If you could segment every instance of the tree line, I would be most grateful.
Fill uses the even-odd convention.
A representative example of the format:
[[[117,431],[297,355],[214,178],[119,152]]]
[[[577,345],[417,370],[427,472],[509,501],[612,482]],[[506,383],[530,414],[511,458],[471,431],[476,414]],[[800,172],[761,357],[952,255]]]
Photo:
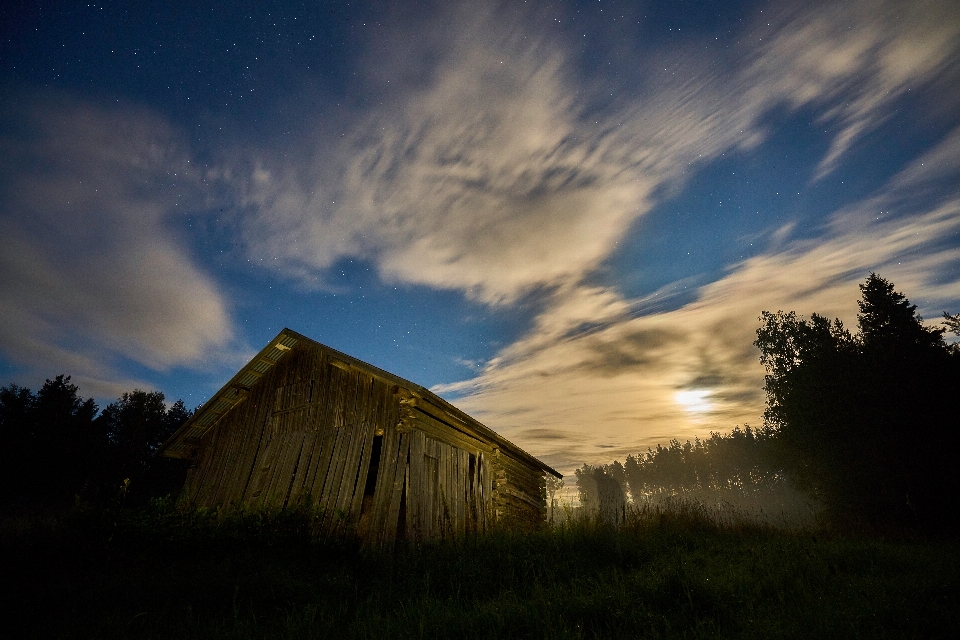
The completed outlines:
[[[174,491],[183,470],[177,461],[157,460],[155,454],[164,441],[193,414],[180,399],[167,408],[163,392],[136,390],[126,393],[100,411],[94,400],[81,398],[69,375],[58,375],[52,380],[48,379],[36,393],[15,383],[0,388],[0,432],[4,440],[0,452],[0,504],[63,504],[78,498],[93,502],[112,499],[120,488],[132,487],[135,495]]]
[[[685,495],[735,501],[774,497],[783,505],[793,500],[790,492],[803,491],[820,506],[828,521],[844,526],[956,533],[958,500],[957,472],[960,447],[960,343],[949,344],[943,337],[948,330],[960,336],[960,315],[944,314],[943,327],[926,327],[916,308],[894,285],[874,272],[860,286],[858,331],[852,334],[839,319],[831,320],[814,312],[808,320],[792,312],[762,312],[756,342],[765,370],[766,405],[762,429],[745,428],[682,444],[676,440],[620,462],[594,467],[586,465],[576,472],[582,502],[600,506],[600,477],[615,480],[634,501],[662,499]]]
[[[628,503],[666,506],[677,501],[692,501],[714,510],[735,512],[740,517],[765,520],[778,525],[794,525],[811,523],[817,502],[795,486],[781,462],[775,433],[767,427],[756,429],[746,426],[726,434],[712,433],[705,439],[696,438],[682,443],[675,439],[639,454],[628,455],[624,461],[595,466],[585,464],[575,472],[580,503],[601,516],[604,521],[616,522]]]

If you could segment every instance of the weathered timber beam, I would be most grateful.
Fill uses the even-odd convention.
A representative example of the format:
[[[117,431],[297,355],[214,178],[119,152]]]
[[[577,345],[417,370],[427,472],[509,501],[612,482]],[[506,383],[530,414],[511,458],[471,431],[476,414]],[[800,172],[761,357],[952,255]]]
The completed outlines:
[[[448,425],[418,410],[413,410],[411,427],[419,429],[432,438],[468,452],[477,455],[481,452],[490,454],[493,448],[484,442],[452,428]]]
[[[413,406],[441,421],[473,437],[492,442],[498,446],[509,451],[511,455],[535,467],[560,477],[558,473],[505,438],[479,422],[472,419],[466,420],[453,413],[456,408],[446,403],[452,410],[434,404],[431,400],[412,393],[408,392],[402,396],[407,397]],[[440,398],[436,400],[443,402]]]
[[[515,487],[513,487],[508,484],[506,486],[498,487],[498,490],[507,495],[512,496],[538,508],[545,507],[546,502],[531,496],[525,492]]]

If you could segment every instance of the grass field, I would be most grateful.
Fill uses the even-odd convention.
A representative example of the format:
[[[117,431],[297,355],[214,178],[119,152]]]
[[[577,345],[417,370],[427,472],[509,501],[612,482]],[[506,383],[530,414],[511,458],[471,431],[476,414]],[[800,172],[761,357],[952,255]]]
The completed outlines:
[[[163,502],[143,509],[77,509],[57,518],[5,518],[0,531],[5,637],[129,638],[695,638],[960,638],[960,547],[956,543],[790,532],[744,524],[721,524],[695,511],[648,511],[635,516],[617,530],[586,521],[552,527],[533,535],[498,533],[482,537],[398,549],[389,554],[362,549],[347,539],[314,536],[314,517],[300,512],[257,515],[180,512]]]

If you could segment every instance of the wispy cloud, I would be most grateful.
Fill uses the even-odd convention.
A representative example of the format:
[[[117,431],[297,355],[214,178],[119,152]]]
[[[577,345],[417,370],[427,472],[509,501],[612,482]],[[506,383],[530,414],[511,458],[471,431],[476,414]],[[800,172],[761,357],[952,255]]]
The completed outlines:
[[[461,396],[460,405],[566,470],[584,461],[604,462],[673,437],[685,438],[745,422],[757,423],[762,409],[762,372],[752,342],[761,309],[790,308],[853,320],[858,281],[878,269],[926,308],[960,299],[955,281],[943,281],[942,267],[957,258],[937,241],[957,229],[957,201],[941,199],[936,188],[926,201],[903,199],[905,190],[918,197],[933,165],[956,162],[956,138],[894,179],[874,198],[838,212],[812,239],[796,240],[790,223],[768,233],[766,252],[729,268],[725,277],[701,287],[695,300],[676,310],[657,312],[660,295],[633,301],[615,289],[588,285],[589,277],[611,254],[635,220],[678,191],[696,170],[729,152],[746,153],[764,141],[774,111],[807,109],[833,138],[810,178],[815,181],[835,170],[853,143],[885,121],[909,92],[941,84],[941,101],[958,105],[960,93],[948,83],[960,54],[960,9],[949,3],[860,0],[855,2],[767,5],[737,34],[738,48],[706,60],[697,41],[650,53],[640,66],[584,79],[566,34],[541,28],[521,13],[455,8],[421,27],[430,54],[379,64],[375,82],[384,91],[380,104],[343,125],[344,137],[303,132],[317,151],[286,158],[262,156],[244,183],[244,229],[252,252],[269,257],[291,276],[314,282],[343,257],[361,257],[376,265],[382,278],[455,290],[491,305],[505,305],[536,289],[550,300],[524,337],[503,349],[475,379],[437,388]]]
[[[763,139],[765,115],[778,106],[812,107],[824,123],[838,130],[813,179],[826,175],[853,141],[888,116],[892,104],[910,90],[933,82],[956,62],[960,20],[947,3],[864,2],[780,7],[759,15],[740,36],[741,49],[718,65],[683,49],[655,54],[643,69],[620,69],[620,78],[584,79],[578,75],[564,34],[546,31],[522,13],[454,8],[418,31],[429,35],[429,56],[403,58],[419,75],[386,62],[375,76],[384,93],[382,104],[344,126],[352,133],[343,137],[304,132],[318,150],[307,157],[262,159],[247,180],[245,229],[251,251],[296,277],[314,282],[341,257],[358,257],[374,262],[385,279],[459,290],[490,304],[504,304],[535,288],[565,286],[579,281],[609,255],[634,221],[685,180],[691,170],[731,150],[751,148]]]
[[[356,133],[325,160],[341,168],[335,183],[327,171],[295,185],[290,167],[261,173],[252,183],[252,200],[260,205],[260,215],[254,218],[255,237],[263,238],[254,249],[282,255],[294,273],[303,269],[321,270],[345,255],[359,255],[376,261],[384,278],[463,290],[492,304],[508,302],[531,287],[574,279],[603,260],[645,203],[656,182],[634,172],[623,172],[624,157],[612,158],[602,126],[581,121],[582,105],[576,104],[563,68],[563,55],[545,43],[528,45],[508,36],[491,40],[489,35],[500,31],[489,27],[477,28],[476,38],[460,38],[428,87],[407,92],[400,105],[371,115],[355,126]],[[299,238],[299,242],[274,241],[278,238]]]
[[[794,9],[768,11],[747,36],[748,56],[754,60],[746,69],[743,78],[751,87],[746,96],[748,101],[760,105],[784,102],[795,108],[810,105],[820,110],[819,122],[837,130],[826,154],[817,168],[814,179],[819,179],[831,172],[855,140],[881,123],[890,115],[892,105],[909,92],[956,74],[956,67],[960,53],[960,10],[955,3],[933,0],[905,3],[886,0],[859,0],[855,2],[806,4]],[[955,87],[943,86],[940,91],[942,100],[956,106],[960,93]]]
[[[85,393],[112,396],[132,383],[112,368],[119,357],[156,369],[194,364],[231,339],[231,327],[225,302],[211,279],[197,267],[169,222],[169,217],[198,203],[203,173],[193,165],[183,140],[157,116],[134,108],[99,108],[58,95],[18,94],[15,100],[6,100],[0,194],[0,235],[4,239],[0,257],[0,347],[7,358],[39,378],[64,371],[83,383]]]
[[[541,415],[530,429],[592,423],[577,403],[584,397],[608,397],[609,437],[629,448],[637,443],[630,426],[640,416],[653,416],[663,434],[680,435],[671,420],[694,433],[707,418],[672,401],[677,390],[710,386],[712,414],[730,423],[752,419],[757,393],[750,344],[755,307],[774,305],[769,292],[784,286],[783,300],[799,306],[820,300],[824,312],[838,314],[850,304],[850,283],[896,254],[902,269],[890,275],[907,290],[927,281],[932,262],[950,256],[910,254],[931,229],[951,227],[951,208],[925,210],[912,237],[891,218],[869,219],[867,209],[839,213],[822,242],[792,243],[788,227],[770,240],[770,252],[732,268],[728,277],[701,290],[699,300],[675,312],[651,314],[653,300],[628,300],[618,291],[585,284],[621,242],[633,223],[681,187],[696,169],[731,151],[746,153],[763,141],[771,110],[809,108],[834,138],[812,179],[831,172],[856,140],[887,118],[898,99],[956,73],[960,19],[951,2],[850,2],[767,7],[737,35],[740,48],[711,60],[699,55],[701,43],[683,42],[674,49],[649,52],[641,65],[585,78],[574,33],[550,27],[536,13],[452,3],[436,16],[418,16],[417,31],[394,30],[369,45],[368,104],[361,113],[341,113],[335,127],[322,116],[298,126],[299,143],[287,149],[258,150],[239,144],[216,178],[237,207],[236,230],[252,254],[305,283],[323,282],[327,270],[345,257],[371,261],[383,279],[454,290],[493,306],[509,304],[534,290],[553,300],[524,339],[503,350],[474,385],[477,399],[516,379],[518,389],[546,377],[568,382],[536,390],[553,409],[537,409],[506,386],[499,415]],[[171,229],[170,215],[208,199],[209,188],[181,135],[155,115],[131,107],[97,108],[54,97],[7,100],[5,129],[0,222],[6,248],[0,258],[0,347],[10,360],[39,369],[69,361],[97,382],[117,377],[103,367],[114,358],[128,358],[156,369],[197,362],[233,336],[226,301]],[[762,275],[763,269],[802,269],[821,275],[802,285]],[[868,206],[887,211],[896,203],[887,195]],[[943,101],[955,103],[960,92],[944,83]],[[878,241],[882,248],[853,241],[860,232]],[[622,392],[642,404],[614,400]]]
[[[958,132],[954,132],[938,147],[899,174],[874,197],[835,213],[818,239],[789,240],[772,233],[769,250],[732,267],[726,276],[699,289],[696,300],[673,311],[645,314],[646,300],[626,300],[609,289],[579,287],[559,292],[527,336],[504,349],[477,377],[460,383],[437,386],[436,391],[460,396],[456,404],[566,473],[585,462],[608,462],[670,438],[692,438],[745,423],[758,424],[763,407],[763,371],[752,343],[760,311],[783,309],[842,318],[848,326],[856,326],[857,285],[873,270],[890,279],[932,318],[960,300],[960,250],[940,245],[945,236],[960,233],[960,199],[953,193],[927,206],[925,196],[917,203],[904,194],[950,165],[955,169],[951,177],[960,177]],[[585,329],[579,318],[597,318],[596,325]],[[541,436],[547,432],[557,435],[552,441]],[[695,394],[697,404],[685,401]]]

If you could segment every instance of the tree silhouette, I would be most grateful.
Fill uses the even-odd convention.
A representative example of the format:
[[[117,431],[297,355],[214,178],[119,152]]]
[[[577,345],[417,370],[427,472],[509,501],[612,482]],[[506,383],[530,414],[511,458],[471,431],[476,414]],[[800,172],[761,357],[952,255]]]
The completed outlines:
[[[120,482],[130,477],[139,493],[176,491],[175,483],[184,471],[176,461],[157,461],[155,454],[161,443],[192,415],[180,400],[166,409],[163,393],[137,390],[124,394],[97,416],[97,406],[92,399],[83,399],[69,376],[59,375],[44,384],[35,395],[27,388],[12,384],[0,389],[0,433],[4,443],[0,450],[0,502],[54,504],[68,503],[78,496],[91,501],[111,496]]]
[[[960,335],[960,314],[951,314],[944,312],[943,316],[944,318],[944,323],[949,330],[958,335]]]
[[[879,526],[905,526],[939,530],[952,527],[952,511],[957,503],[954,473],[960,425],[951,395],[960,380],[960,356],[943,341],[944,330],[925,327],[914,305],[878,274],[871,274],[861,286],[857,335],[851,335],[841,324],[814,313],[808,321],[791,312],[763,313],[755,344],[761,351],[761,361],[767,369],[765,424],[776,433],[785,468],[830,508],[834,517]]]
[[[768,490],[785,481],[775,450],[776,444],[769,430],[754,430],[748,426],[743,429],[736,428],[729,434],[712,433],[708,439],[682,443],[674,439],[666,446],[659,445],[643,454],[627,456],[623,470],[633,500],[656,499],[692,493],[703,495],[710,493],[731,492],[747,494],[760,490]]]
[[[859,309],[858,320],[861,341],[866,349],[894,350],[898,352],[924,350],[941,350],[944,346],[942,338],[945,329],[936,329],[923,326],[921,317],[916,314],[916,305],[912,305],[902,294],[894,290],[894,285],[873,272],[863,284],[859,285],[862,297],[858,302]]]
[[[71,376],[59,375],[52,380],[48,379],[35,396],[28,388],[10,385],[0,390],[0,425],[5,441],[2,458],[3,494],[8,498],[31,496],[47,501],[67,499],[87,485],[95,484],[98,465],[102,460],[104,442],[92,424],[98,408],[92,399],[84,399],[78,395],[78,387],[71,383]]]
[[[158,468],[162,477],[167,467],[178,466],[173,462],[156,460],[155,453],[166,439],[192,415],[180,399],[167,410],[164,394],[158,391],[148,392],[136,389],[131,392],[125,393],[116,401],[108,405],[97,419],[98,426],[106,435],[109,444],[112,481],[115,485],[127,479],[133,480],[135,490],[142,494],[144,482],[148,492],[157,485],[167,485],[165,478],[158,478]]]
[[[610,474],[602,467],[595,467],[585,464],[580,468],[575,470],[578,492],[581,505],[592,515],[604,523],[616,525],[624,521],[626,501],[622,481]]]

